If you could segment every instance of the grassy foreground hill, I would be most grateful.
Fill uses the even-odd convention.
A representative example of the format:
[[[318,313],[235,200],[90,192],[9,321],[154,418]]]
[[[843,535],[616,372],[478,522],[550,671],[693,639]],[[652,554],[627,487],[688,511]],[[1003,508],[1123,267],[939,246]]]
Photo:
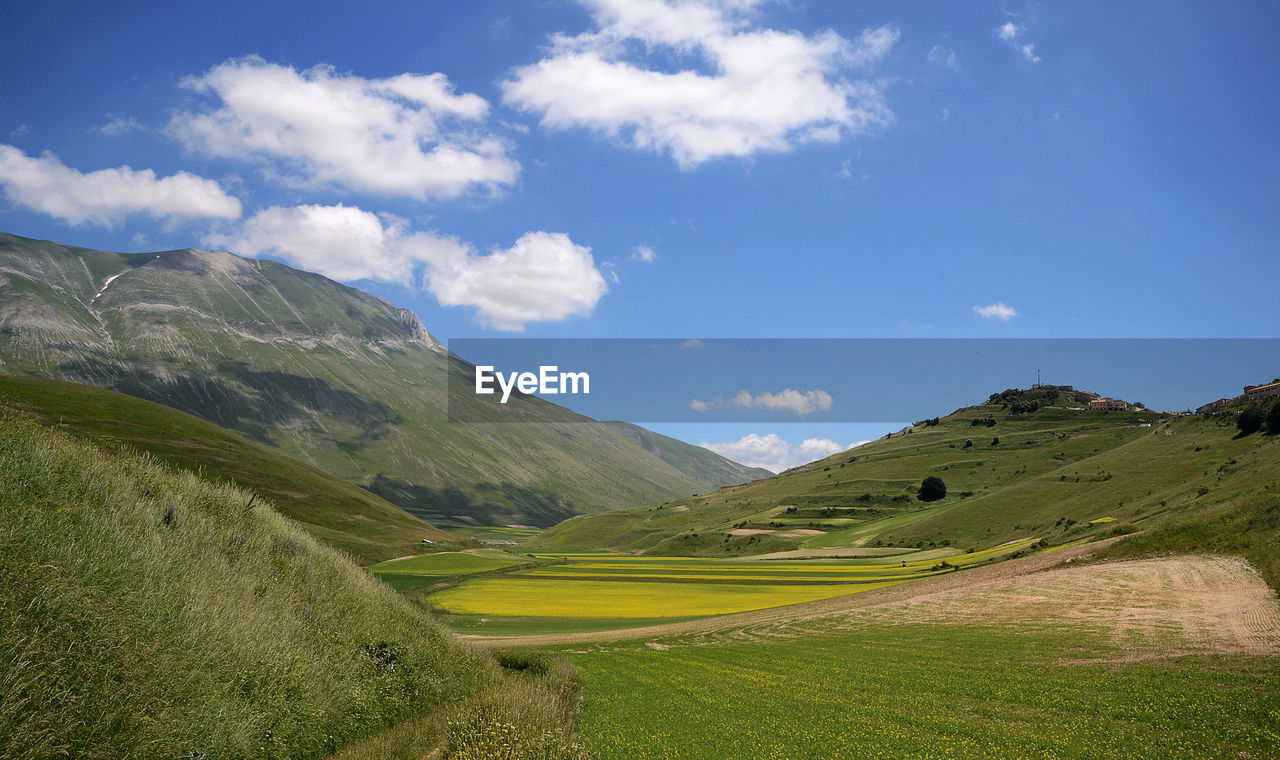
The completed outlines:
[[[249,491],[171,468],[149,456],[111,453],[6,412],[0,412],[0,735],[0,756],[7,758],[322,758],[358,739],[348,758],[421,757],[434,749],[452,757],[492,757],[500,744],[548,758],[581,758],[569,730],[571,680],[543,665],[540,678],[528,662],[499,658],[469,648],[334,549],[324,546],[261,500],[246,510]],[[528,673],[505,674],[502,663]]]
[[[573,518],[537,536],[531,545],[543,550],[594,549],[703,556],[788,552],[796,556],[834,554],[863,547],[950,547],[968,551],[1032,536],[1053,544],[1104,534],[1129,533],[1276,490],[1280,466],[1280,438],[1262,433],[1242,437],[1228,419],[1185,417],[1163,422],[1152,412],[1102,412],[1046,406],[1018,415],[1003,401],[960,409],[946,417],[804,466],[765,481],[656,505]],[[926,504],[916,497],[923,478],[933,476],[945,481],[946,497]],[[1030,402],[1043,393],[1027,390],[1019,397]]]
[[[755,477],[755,471],[721,459],[709,470],[706,452],[671,457],[670,452],[694,447],[666,438],[655,448],[630,435],[537,399],[517,397],[510,406],[511,417],[526,424],[463,424],[447,420],[447,380],[471,369],[436,340],[413,314],[354,288],[270,261],[245,259],[228,253],[193,250],[118,255],[0,233],[0,372],[94,384],[186,411],[364,487],[430,522],[551,525],[577,513],[648,503]]]
[[[71,434],[109,448],[129,448],[150,454],[178,467],[229,481],[270,500],[281,513],[298,522],[312,534],[366,562],[376,562],[421,550],[423,537],[442,546],[456,539],[370,492],[191,415],[155,403],[98,388],[52,380],[0,375],[0,404]]]

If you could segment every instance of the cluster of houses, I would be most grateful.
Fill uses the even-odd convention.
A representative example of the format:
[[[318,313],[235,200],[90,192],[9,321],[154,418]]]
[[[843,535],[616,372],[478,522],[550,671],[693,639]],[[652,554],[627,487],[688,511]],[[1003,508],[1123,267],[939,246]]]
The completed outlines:
[[[1269,398],[1280,397],[1280,382],[1273,382],[1269,384],[1256,386],[1252,385],[1244,386],[1242,396],[1231,398],[1224,398],[1202,405],[1196,409],[1196,414],[1207,414],[1219,410],[1227,405],[1238,401],[1242,398],[1247,401],[1254,401]]]
[[[1032,385],[1032,389],[1049,390],[1054,390],[1064,395],[1070,396],[1076,402],[1091,410],[1110,411],[1133,411],[1139,407],[1122,400],[1104,397],[1097,393],[1086,391],[1079,391],[1070,385],[1054,385],[1037,383]]]

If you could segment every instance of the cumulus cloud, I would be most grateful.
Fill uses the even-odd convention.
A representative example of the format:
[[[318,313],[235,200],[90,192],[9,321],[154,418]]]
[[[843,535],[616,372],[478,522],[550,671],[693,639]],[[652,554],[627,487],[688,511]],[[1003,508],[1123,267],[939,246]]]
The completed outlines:
[[[567,234],[536,231],[521,236],[512,247],[480,255],[470,245],[453,236],[410,231],[403,220],[379,216],[356,207],[307,205],[265,208],[243,222],[234,233],[206,236],[205,243],[248,256],[272,255],[301,268],[340,280],[375,280],[423,286],[444,306],[476,307],[476,321],[499,330],[521,331],[528,322],[561,320],[590,312],[607,290],[601,273],[595,268],[590,249],[573,243]]]
[[[151,169],[135,170],[127,165],[85,173],[65,165],[52,153],[46,152],[37,157],[29,156],[15,146],[0,144],[0,183],[8,199],[17,204],[73,224],[89,223],[110,227],[132,214],[143,214],[162,219],[198,218],[238,219],[242,210],[240,201],[226,194],[217,182],[184,171],[159,179]]]
[[[1020,39],[1025,31],[1025,27],[1015,24],[1011,20],[996,29],[997,36],[1021,54],[1028,62],[1037,63],[1041,60],[1034,52],[1035,44],[1025,43]]]
[[[846,446],[829,439],[809,438],[794,446],[776,434],[759,435],[751,433],[736,441],[714,443],[703,441],[699,445],[746,466],[765,468],[775,473],[841,452],[866,442],[862,441]]]
[[[797,391],[792,389],[786,389],[778,393],[766,392],[754,395],[743,389],[729,399],[719,395],[709,401],[694,400],[689,403],[693,411],[702,412],[719,409],[760,409],[793,413],[802,416],[818,411],[825,411],[831,409],[833,398],[824,390]]]
[[[974,313],[983,318],[992,318],[1007,322],[1017,315],[1017,311],[1012,307],[1005,305],[1002,301],[997,303],[984,306],[979,306],[975,305],[973,308]]]
[[[225,61],[200,76],[183,79],[183,86],[215,101],[202,110],[179,112],[168,123],[168,132],[191,151],[215,156],[281,162],[269,168],[294,184],[329,184],[355,190],[417,198],[452,198],[477,189],[493,192],[516,181],[520,165],[507,155],[508,143],[481,129],[489,113],[489,103],[475,94],[457,94],[444,74],[405,74],[381,79],[367,79],[322,65],[302,71],[250,57]]]
[[[587,128],[618,139],[637,149],[669,153],[686,170],[714,158],[786,151],[806,142],[834,142],[849,134],[866,134],[890,125],[894,116],[869,70],[889,53],[900,33],[891,27],[867,29],[851,41],[831,31],[811,35],[752,26],[749,19],[758,0],[580,0],[592,15],[596,29],[576,36],[554,35],[547,58],[515,69],[502,85],[505,102],[539,115],[546,128]],[[645,64],[645,53],[659,52],[698,63],[672,73]]]
[[[594,264],[590,248],[574,244],[566,234],[537,231],[523,234],[511,248],[494,250],[485,257],[455,250],[430,262],[426,286],[444,306],[477,306],[477,320],[488,327],[520,332],[529,321],[555,321],[589,313],[607,290],[605,280]]]

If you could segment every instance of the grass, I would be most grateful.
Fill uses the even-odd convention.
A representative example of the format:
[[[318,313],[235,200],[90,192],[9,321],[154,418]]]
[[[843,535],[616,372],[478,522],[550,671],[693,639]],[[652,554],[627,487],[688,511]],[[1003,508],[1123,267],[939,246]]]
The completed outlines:
[[[316,536],[370,563],[420,550],[422,537],[434,540],[442,547],[456,546],[460,541],[366,490],[191,415],[155,403],[98,388],[59,381],[0,375],[0,403],[77,437],[117,451],[132,450],[148,453],[163,461],[220,480],[231,481],[270,500],[281,512],[301,523]]]
[[[750,643],[670,641],[658,649],[636,646],[569,654],[586,678],[586,699],[579,725],[585,742],[601,760],[717,760],[730,757],[773,758],[1135,758],[1270,757],[1280,744],[1274,721],[1280,709],[1274,661],[1268,658],[1202,657],[1117,665],[1068,665],[1062,659],[1096,657],[1111,645],[1086,631],[985,626],[976,620],[969,626],[880,626],[851,631],[814,625],[781,638],[755,637]],[[637,700],[638,694],[663,696]]]
[[[517,672],[463,643],[338,551],[323,544],[260,499],[248,510],[249,491],[175,469],[151,456],[108,452],[0,409],[0,732],[0,757],[27,760],[51,757],[315,758],[349,750],[349,757],[421,757],[416,748],[441,742],[447,758],[480,757],[515,728],[527,757],[578,760],[582,755],[569,728],[577,698],[561,689],[559,675]],[[432,727],[446,726],[443,738]]]
[[[464,615],[437,613],[436,619],[458,633],[507,637],[546,634],[578,633],[626,629],[693,620],[704,616],[648,618],[596,618]]]
[[[443,576],[477,573],[528,563],[529,561],[504,552],[493,550],[469,550],[453,552],[441,552],[394,559],[370,566],[370,570],[379,575],[407,574],[427,574]]]

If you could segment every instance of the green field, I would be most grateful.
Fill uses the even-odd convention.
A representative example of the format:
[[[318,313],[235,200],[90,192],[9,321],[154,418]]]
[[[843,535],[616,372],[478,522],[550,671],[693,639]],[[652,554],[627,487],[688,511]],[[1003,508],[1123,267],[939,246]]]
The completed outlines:
[[[491,625],[486,633],[499,629],[508,634],[537,632],[547,628],[543,618],[566,618],[581,622],[615,620],[615,627],[629,627],[637,619],[687,618],[750,611],[846,595],[981,564],[1031,549],[1036,539],[1028,538],[986,550],[963,554],[958,550],[923,550],[889,556],[793,561],[657,557],[596,552],[533,554],[534,559],[558,559],[560,563],[468,580],[430,595],[429,602],[435,610],[464,619],[479,631],[474,618],[507,619],[499,625]],[[522,630],[520,622],[529,618],[530,630]]]
[[[1254,758],[1275,757],[1280,744],[1280,696],[1275,659],[1217,656],[1122,664],[1064,664],[1063,660],[1095,658],[1115,652],[1106,639],[1088,631],[985,626],[978,620],[970,626],[875,626],[852,632],[828,625],[811,625],[772,639],[755,637],[748,643],[694,640],[665,642],[657,649],[637,644],[569,655],[587,679],[586,699],[579,727],[586,744],[603,760],[839,759],[886,758]]]
[[[514,555],[497,550],[487,549],[450,552],[440,552],[393,559],[369,567],[375,574],[398,574],[461,575],[488,571],[527,563],[528,561]]]
[[[377,577],[396,591],[405,592],[448,581],[458,576],[489,572],[532,563],[530,559],[495,549],[472,549],[463,551],[441,552],[404,557],[386,561],[368,568]]]

